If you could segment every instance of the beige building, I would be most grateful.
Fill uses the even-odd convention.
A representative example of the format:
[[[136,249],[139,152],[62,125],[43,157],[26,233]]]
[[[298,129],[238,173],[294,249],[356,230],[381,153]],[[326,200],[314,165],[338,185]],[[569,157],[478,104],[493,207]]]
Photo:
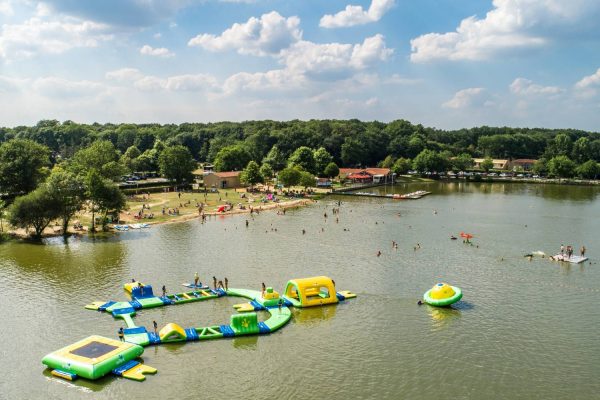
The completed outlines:
[[[204,186],[208,188],[226,189],[227,188],[238,188],[243,187],[241,183],[240,178],[241,171],[229,171],[227,172],[213,172],[209,173],[204,176]]]
[[[493,165],[492,169],[500,170],[504,170],[508,169],[509,165],[509,160],[507,159],[492,159]],[[486,159],[480,158],[473,158],[474,164],[473,168],[476,169],[481,169],[481,165],[484,161]]]

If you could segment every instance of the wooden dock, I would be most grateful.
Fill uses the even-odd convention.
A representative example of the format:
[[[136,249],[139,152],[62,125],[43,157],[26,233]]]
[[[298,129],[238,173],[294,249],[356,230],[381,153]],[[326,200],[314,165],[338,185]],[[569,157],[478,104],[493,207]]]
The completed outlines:
[[[359,197],[378,198],[383,198],[397,200],[414,200],[419,199],[427,195],[431,194],[431,192],[421,191],[414,192],[405,194],[390,194],[382,195],[373,193],[363,192],[335,192],[330,194],[349,196]]]

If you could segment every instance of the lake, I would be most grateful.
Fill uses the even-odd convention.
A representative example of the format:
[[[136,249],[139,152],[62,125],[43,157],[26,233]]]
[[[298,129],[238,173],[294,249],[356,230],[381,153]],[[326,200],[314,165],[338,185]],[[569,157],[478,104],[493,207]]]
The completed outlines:
[[[598,338],[600,290],[600,201],[600,187],[454,182],[401,185],[367,190],[380,193],[403,193],[423,189],[433,193],[419,200],[395,200],[341,196],[324,198],[311,206],[288,211],[284,217],[265,211],[245,225],[246,215],[164,225],[103,238],[48,239],[43,245],[15,242],[0,245],[0,352],[3,365],[0,393],[2,399],[43,398],[94,398],[193,399],[205,396],[229,398],[331,398],[428,399],[439,396],[450,399],[492,398],[529,399],[597,398],[599,392],[600,342]],[[143,361],[159,370],[142,383],[112,377],[71,383],[52,377],[41,363],[42,356],[94,333],[114,338],[123,322],[103,313],[86,310],[82,306],[97,300],[125,300],[122,284],[134,278],[158,288],[165,284],[169,292],[182,291],[181,283],[191,281],[197,270],[203,281],[212,282],[212,276],[229,278],[230,286],[260,290],[261,281],[281,292],[288,279],[321,275],[333,277],[338,290],[352,290],[358,297],[335,306],[294,310],[291,323],[270,335],[146,347]],[[140,311],[134,321],[150,328],[154,319],[161,327],[170,322],[195,327],[228,323],[234,305],[245,301],[238,298],[225,298],[205,302]],[[463,288],[463,300],[448,310],[416,305],[418,299],[439,280]],[[587,247],[590,262],[575,265],[556,263],[539,257],[529,261],[523,255],[538,250],[555,255],[561,244]],[[462,231],[474,234],[473,245],[448,239]],[[342,200],[339,216],[330,212]]]

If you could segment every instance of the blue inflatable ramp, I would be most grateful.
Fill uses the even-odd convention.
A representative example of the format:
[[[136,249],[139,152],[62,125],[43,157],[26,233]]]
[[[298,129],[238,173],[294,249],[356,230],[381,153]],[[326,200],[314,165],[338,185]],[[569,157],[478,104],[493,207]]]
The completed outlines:
[[[250,301],[250,303],[254,308],[254,311],[258,311],[265,310],[265,307],[256,301],[254,300]]]
[[[99,307],[98,308],[99,311],[106,311],[107,308],[117,303],[114,301],[108,301],[108,302]]]
[[[144,285],[146,286],[138,287],[133,287],[131,291],[131,294],[132,298],[137,299],[142,299],[151,297],[155,297],[153,293],[153,290],[151,285]]]
[[[123,376],[123,373],[130,369],[135,367],[141,363],[135,360],[131,360],[126,363],[116,368],[112,371],[113,374],[117,376]]]
[[[142,308],[142,304],[137,301],[135,299],[130,302],[129,302],[134,309],[137,310]]]
[[[160,344],[161,342],[161,340],[158,334],[153,332],[148,332],[148,337],[150,344]]]
[[[262,334],[266,334],[271,333],[271,331],[269,327],[263,322],[259,322],[258,325],[259,329],[259,333]]]
[[[145,327],[135,327],[133,328],[125,328],[123,331],[125,335],[136,334],[143,333],[147,333],[147,331]]]
[[[192,341],[199,340],[199,337],[197,331],[193,328],[187,328],[185,329],[186,337],[186,341]]]
[[[163,303],[165,305],[170,305],[174,304],[174,301],[173,301],[167,297],[160,297],[160,299]]]
[[[114,310],[113,309],[112,315],[115,316],[125,314],[130,314],[135,312],[135,309],[132,307],[124,307],[126,308],[122,308]]]
[[[219,326],[220,330],[223,335],[223,337],[234,337],[235,335],[235,333],[231,326],[227,325],[223,325]]]

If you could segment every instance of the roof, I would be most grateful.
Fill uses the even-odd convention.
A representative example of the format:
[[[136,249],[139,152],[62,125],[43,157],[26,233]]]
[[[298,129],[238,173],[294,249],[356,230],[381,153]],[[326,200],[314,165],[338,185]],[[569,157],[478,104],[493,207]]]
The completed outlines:
[[[340,168],[339,171],[340,175],[345,175],[356,174],[365,172],[370,175],[386,175],[390,174],[391,170],[388,168]]]
[[[366,172],[362,171],[357,173],[352,173],[348,175],[348,178],[355,179],[367,179],[372,178],[372,175],[371,175]]]
[[[511,162],[514,164],[532,164],[538,161],[534,159],[516,159]]]
[[[215,175],[221,178],[225,178],[236,177],[240,175],[241,173],[241,171],[227,171],[223,172],[216,172],[212,174]]]
[[[506,163],[510,160],[506,159],[492,159],[492,162],[495,163]],[[482,158],[473,158],[474,162],[479,163],[483,162],[486,159]]]

